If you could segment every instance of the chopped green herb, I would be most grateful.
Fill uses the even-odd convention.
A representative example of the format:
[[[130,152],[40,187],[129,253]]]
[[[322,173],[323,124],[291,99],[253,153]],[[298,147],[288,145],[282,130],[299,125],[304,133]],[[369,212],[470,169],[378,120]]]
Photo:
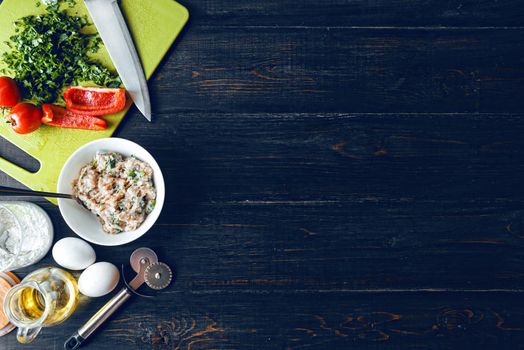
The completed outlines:
[[[149,215],[153,210],[156,204],[156,200],[152,199],[154,200],[149,201],[146,208],[146,213]]]
[[[75,0],[60,0],[56,2],[46,2],[46,12],[41,15],[23,17],[15,22],[15,34],[5,43],[8,48],[0,57],[7,67],[1,73],[13,76],[23,91],[24,97],[38,103],[55,102],[65,87],[83,82],[92,82],[98,85],[111,87],[120,86],[120,81],[117,75],[90,57],[88,53],[97,53],[101,43],[98,35],[85,33],[86,27],[90,25],[87,17],[69,16],[66,11],[60,9],[60,3],[64,1],[70,6],[74,6]]]
[[[145,175],[144,171],[142,170],[138,171],[138,172],[134,169],[133,169],[128,172],[128,176],[136,181],[137,181],[144,177]]]
[[[135,198],[134,200],[137,213],[138,212],[143,212],[145,205],[145,200],[142,198]]]
[[[107,166],[106,166],[108,170],[114,168],[116,164],[116,160],[115,159],[113,156],[109,156],[109,158],[107,162]]]

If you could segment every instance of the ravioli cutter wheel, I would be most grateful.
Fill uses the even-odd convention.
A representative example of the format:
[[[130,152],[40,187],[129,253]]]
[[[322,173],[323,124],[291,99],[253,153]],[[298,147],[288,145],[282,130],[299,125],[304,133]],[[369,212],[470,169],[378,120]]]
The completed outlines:
[[[123,304],[134,294],[142,295],[135,291],[144,283],[154,290],[161,290],[167,287],[172,281],[172,272],[168,265],[164,263],[158,262],[158,258],[155,252],[148,248],[139,248],[132,253],[130,259],[130,264],[132,268],[137,274],[129,283],[126,282],[124,287],[111,299],[102,307],[72,336],[64,343],[64,348],[70,350],[78,349],[87,338],[102,324]]]

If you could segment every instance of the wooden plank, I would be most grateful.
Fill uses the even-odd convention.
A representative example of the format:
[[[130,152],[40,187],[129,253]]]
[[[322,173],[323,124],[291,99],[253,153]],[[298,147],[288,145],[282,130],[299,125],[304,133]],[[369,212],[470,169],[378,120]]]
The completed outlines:
[[[122,349],[296,349],[310,348],[315,349],[471,349],[486,348],[519,349],[524,340],[524,310],[521,293],[496,293],[492,294],[472,293],[394,293],[361,294],[357,293],[307,294],[282,295],[272,292],[257,295],[236,293],[200,294],[180,287],[175,284],[168,293],[158,295],[154,300],[134,299],[85,344],[99,350]],[[43,329],[42,333],[34,343],[22,346],[12,336],[0,339],[9,349],[24,349],[61,348],[62,342],[70,334],[103,302],[105,298],[84,300],[82,307],[67,322],[56,327]]]
[[[291,0],[268,0],[264,1],[250,0],[239,1],[229,0],[208,0],[203,2],[196,0],[183,0],[178,1],[188,8],[191,14],[191,22],[197,25],[232,26],[319,26],[323,27],[348,26],[448,26],[471,27],[519,27],[524,25],[524,10],[521,5],[513,0],[469,0],[463,1],[457,0],[416,2],[408,0],[377,0],[373,1],[353,0],[325,0],[320,3],[315,0],[303,0],[298,2]]]
[[[204,23],[215,25],[256,26],[260,25],[279,26],[469,26],[522,26],[524,22],[524,9],[518,2],[511,0],[492,1],[488,0],[472,0],[462,1],[458,0],[440,1],[382,0],[367,1],[357,0],[325,0],[321,2],[313,0],[268,0],[264,1],[252,0],[237,1],[233,0],[210,0],[202,2],[197,0],[184,0],[183,2],[190,10],[195,25]]]
[[[521,93],[524,87],[524,71],[521,53],[524,49],[524,29],[492,29],[486,30],[450,29],[363,29],[341,28],[246,28],[234,30],[228,28],[193,26],[181,40],[152,83],[153,103],[156,112],[190,111],[263,112],[522,112]]]
[[[517,345],[524,340],[523,324],[524,316],[520,295],[494,295],[460,294],[456,295],[410,294],[393,295],[389,294],[367,295],[352,294],[280,296],[276,294],[240,296],[234,294],[193,296],[177,293],[172,296],[180,300],[172,301],[177,311],[166,318],[158,319],[136,309],[137,317],[128,319],[122,316],[108,328],[106,339],[115,341],[125,339],[130,343],[158,346],[179,346],[184,349],[196,347],[200,349],[301,349],[306,348],[331,349],[345,349],[356,346],[360,349],[449,349]],[[220,302],[212,301],[218,297]]]

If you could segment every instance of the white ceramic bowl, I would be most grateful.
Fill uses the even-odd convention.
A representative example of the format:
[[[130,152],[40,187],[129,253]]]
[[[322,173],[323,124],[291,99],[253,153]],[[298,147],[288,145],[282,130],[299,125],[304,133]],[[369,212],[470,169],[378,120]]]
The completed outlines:
[[[100,223],[95,215],[75,201],[68,199],[58,199],[58,203],[61,214],[68,225],[74,232],[87,241],[104,246],[113,246],[122,245],[134,241],[150,230],[160,214],[164,203],[165,195],[165,185],[162,173],[155,159],[141,146],[131,141],[119,138],[103,138],[89,143],[81,147],[71,155],[64,165],[58,179],[57,191],[61,193],[72,193],[72,181],[78,177],[81,168],[90,162],[98,151],[113,151],[128,156],[133,155],[149,164],[153,170],[153,179],[157,194],[155,207],[142,224],[137,230],[112,235],[104,232]]]

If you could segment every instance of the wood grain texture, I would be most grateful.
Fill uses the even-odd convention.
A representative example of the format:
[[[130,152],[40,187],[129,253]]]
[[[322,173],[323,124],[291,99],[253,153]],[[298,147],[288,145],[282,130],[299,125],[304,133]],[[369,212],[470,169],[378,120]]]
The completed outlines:
[[[461,29],[359,29],[337,28],[247,28],[241,29],[197,26],[187,33],[153,82],[152,86],[155,112],[187,111],[268,112],[517,112],[523,109],[520,91],[524,88],[523,69],[524,29],[465,30]]]
[[[169,197],[158,225],[134,245],[119,247],[97,247],[98,259],[123,264],[135,246],[148,246],[157,250],[162,260],[175,267],[176,283],[154,302],[135,300],[91,341],[92,348],[212,349],[333,348],[422,348],[435,349],[472,348],[495,345],[509,349],[522,340],[524,324],[522,301],[522,201],[517,192],[523,169],[519,162],[524,119],[511,115],[427,114],[414,115],[169,113],[156,116],[154,129],[135,114],[127,119],[119,136],[141,142],[159,161],[167,180]],[[38,348],[43,344],[61,344],[105,299],[87,300],[65,325],[44,331],[42,338],[28,348]],[[52,215],[59,237],[72,234],[51,204],[38,201]],[[15,348],[14,337],[2,341]],[[11,183],[4,175],[1,183]],[[42,264],[53,262],[49,257]]]
[[[524,349],[524,202],[522,184],[524,173],[523,65],[524,8],[517,0],[442,1],[374,0],[278,1],[183,0],[191,13],[190,23],[150,83],[154,109],[153,124],[147,124],[134,108],[116,133],[146,147],[159,162],[167,182],[167,201],[157,225],[140,240],[121,247],[96,247],[98,260],[123,265],[136,247],[151,246],[174,269],[175,283],[154,300],[132,300],[86,345],[92,349],[379,349]],[[0,349],[56,349],[108,299],[83,299],[78,310],[65,324],[44,330],[38,341],[24,347],[11,336],[0,338]],[[61,218],[58,209],[43,200],[35,200],[52,216],[57,238],[74,235]],[[38,166],[0,140],[0,155],[31,168]],[[17,186],[15,181],[0,173],[0,184]],[[55,264],[49,255],[38,265]],[[32,268],[19,270],[22,276]]]
[[[524,146],[521,137],[524,125],[519,117],[484,115],[400,115],[228,114],[187,114],[157,116],[157,123],[173,126],[155,131],[155,138],[133,118],[123,133],[130,139],[140,138],[159,160],[166,173],[169,194],[165,211],[158,228],[167,239],[172,231],[183,232],[180,251],[171,255],[195,260],[184,264],[193,266],[186,283],[194,290],[260,288],[264,289],[301,290],[393,288],[523,289],[521,280],[512,277],[521,273],[522,245],[521,237],[522,201],[518,191],[524,170],[518,150]],[[212,267],[199,265],[200,253],[213,252],[216,262]],[[222,280],[213,277],[213,272],[230,277]]]
[[[209,23],[220,26],[255,26],[259,25],[278,26],[415,26],[466,26],[470,27],[485,26],[522,26],[524,22],[524,10],[518,0],[501,0],[497,1],[483,0],[473,0],[461,1],[457,0],[437,1],[383,0],[366,1],[362,0],[325,0],[321,2],[312,0],[295,1],[291,0],[268,0],[264,1],[252,0],[237,1],[231,0],[183,0],[184,5],[188,7],[195,21],[199,23]]]
[[[268,114],[182,113],[157,114],[152,128],[135,113],[127,119],[119,136],[140,142],[159,160],[169,188],[165,209],[154,229],[134,244],[121,247],[97,247],[98,260],[124,264],[132,250],[139,246],[151,246],[175,271],[176,283],[154,301],[135,300],[89,343],[93,348],[208,349],[342,349],[351,346],[367,349],[433,349],[474,348],[496,346],[510,350],[523,341],[524,332],[522,294],[523,202],[518,190],[523,173],[520,153],[524,120],[517,115],[421,114]],[[45,330],[41,340],[28,348],[59,343],[104,302],[104,298],[87,301],[64,326]],[[51,204],[40,202],[53,217],[58,237],[72,234]],[[6,339],[16,349],[13,338]],[[53,262],[49,257],[42,264]]]
[[[103,331],[86,343],[86,349],[198,349],[202,350],[219,349],[398,349],[471,349],[480,348],[521,349],[524,336],[522,321],[524,317],[520,295],[493,293],[489,295],[474,293],[409,293],[345,294],[336,293],[320,300],[316,295],[281,296],[277,295],[222,295],[218,301],[215,296],[197,295],[184,292],[175,294],[164,295],[153,302],[145,300],[133,300],[108,323],[103,327]],[[78,319],[89,315],[84,309],[80,309],[68,322],[51,329],[44,329],[39,341],[22,347],[18,345],[13,337],[2,339],[7,348],[42,349],[42,344],[47,345],[46,349],[62,349],[60,339],[75,330],[74,326]],[[93,308],[99,305],[98,301],[93,300],[84,308]],[[171,312],[164,311],[168,306]],[[494,306],[493,299],[498,300]]]
[[[508,299],[492,309],[490,301],[484,296],[474,296],[466,294],[433,296],[422,293],[393,295],[377,294],[372,296],[355,294],[351,296],[336,294],[321,304],[315,303],[315,296],[276,297],[266,296],[234,297],[225,298],[220,307],[206,307],[207,312],[204,316],[197,309],[187,310],[182,303],[190,298],[196,303],[206,304],[210,297],[181,297],[180,308],[171,319],[158,321],[150,316],[140,315],[135,319],[120,318],[109,327],[119,340],[124,334],[129,344],[138,347],[148,345],[156,349],[169,349],[186,348],[209,349],[217,348],[228,349],[324,349],[353,347],[367,349],[396,349],[401,348],[452,349],[458,347],[487,347],[497,345],[508,348],[491,335],[496,335],[508,342],[522,342],[523,332],[516,324],[521,323],[522,313],[513,308],[522,303],[511,295],[499,295]],[[267,325],[278,322],[280,327],[276,329]],[[272,305],[274,300],[278,300],[279,308]],[[339,311],[326,313],[326,309],[335,309]],[[156,326],[146,327],[148,321]],[[308,313],[300,312],[307,307]],[[111,331],[106,336],[111,337]]]

